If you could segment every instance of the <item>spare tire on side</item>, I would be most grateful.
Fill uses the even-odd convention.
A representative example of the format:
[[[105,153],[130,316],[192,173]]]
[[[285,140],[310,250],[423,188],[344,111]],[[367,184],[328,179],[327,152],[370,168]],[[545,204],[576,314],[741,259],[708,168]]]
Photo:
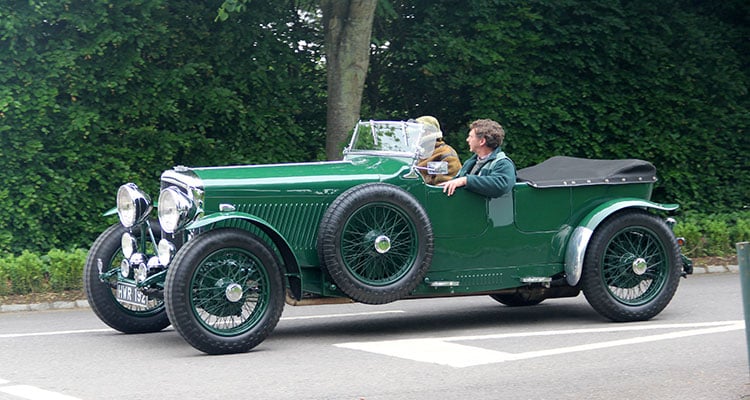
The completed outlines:
[[[356,186],[344,192],[332,202],[323,216],[318,233],[318,251],[322,262],[339,289],[355,301],[368,304],[382,304],[400,299],[410,294],[424,278],[430,266],[433,252],[433,232],[428,216],[421,204],[409,193],[394,185],[382,183],[369,183]]]

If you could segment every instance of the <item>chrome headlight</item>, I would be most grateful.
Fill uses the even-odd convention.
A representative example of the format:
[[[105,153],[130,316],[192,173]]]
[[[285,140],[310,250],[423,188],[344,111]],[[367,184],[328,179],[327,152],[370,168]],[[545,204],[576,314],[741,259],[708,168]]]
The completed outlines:
[[[127,278],[129,277],[131,270],[131,266],[128,260],[124,258],[121,262],[120,267],[120,272],[122,276],[122,277]]]
[[[165,239],[161,239],[158,244],[157,248],[157,252],[159,263],[164,266],[169,265],[176,251],[175,245]]]
[[[198,209],[195,203],[175,186],[165,188],[161,191],[158,202],[158,216],[161,227],[164,232],[173,233],[191,221],[197,213]]]
[[[135,238],[130,233],[126,232],[121,236],[121,246],[124,257],[129,259],[132,255],[137,249],[137,243]]]
[[[120,221],[125,228],[129,228],[144,221],[148,216],[152,209],[152,205],[150,197],[133,183],[128,183],[120,187],[117,193],[117,210]]]

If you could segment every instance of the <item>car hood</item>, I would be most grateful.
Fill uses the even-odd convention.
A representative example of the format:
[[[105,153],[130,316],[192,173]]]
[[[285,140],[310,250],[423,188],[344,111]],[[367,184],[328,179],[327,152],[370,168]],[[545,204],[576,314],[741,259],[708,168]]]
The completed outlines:
[[[186,177],[190,176],[194,186],[198,186],[208,196],[244,196],[266,192],[277,196],[286,193],[330,194],[360,183],[387,180],[409,168],[409,160],[387,157],[361,156],[342,161],[236,166],[197,168],[183,168],[175,171]]]

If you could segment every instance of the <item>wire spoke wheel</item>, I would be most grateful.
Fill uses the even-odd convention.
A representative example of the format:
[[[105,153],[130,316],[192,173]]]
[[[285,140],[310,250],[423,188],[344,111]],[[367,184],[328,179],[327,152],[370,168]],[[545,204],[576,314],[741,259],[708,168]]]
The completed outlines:
[[[174,327],[193,347],[210,354],[223,354],[249,351],[263,341],[274,329],[282,313],[284,304],[284,288],[282,272],[271,247],[259,237],[244,230],[226,228],[209,231],[199,235],[186,243],[177,253],[172,265],[168,271],[165,295],[167,312]]]
[[[661,312],[671,300],[678,286],[682,265],[676,240],[672,232],[663,220],[642,210],[625,210],[611,216],[600,224],[594,232],[585,254],[581,285],[585,296],[593,308],[602,315],[614,321],[637,321],[649,319]]]
[[[396,207],[386,204],[375,203],[367,205],[354,213],[344,226],[341,242],[342,257],[347,268],[356,279],[372,285],[386,285],[397,281],[405,275],[413,264],[416,258],[417,231],[415,226],[403,212]]]
[[[602,262],[602,279],[613,297],[624,304],[633,305],[641,305],[653,299],[664,285],[668,277],[669,267],[666,249],[653,231],[639,227],[625,229],[613,237],[606,249]]]
[[[220,335],[234,335],[254,325],[268,306],[270,296],[267,273],[255,256],[241,249],[221,249],[207,257],[195,271],[190,287],[193,309],[199,321],[209,330]]]
[[[129,303],[118,299],[117,294],[120,277],[119,271],[121,263],[125,258],[121,246],[121,238],[125,230],[120,223],[111,226],[100,235],[92,245],[89,251],[84,269],[84,285],[87,299],[92,309],[99,318],[110,327],[124,333],[137,333],[156,332],[165,328],[170,324],[163,299],[158,296],[145,296],[145,305]],[[152,246],[147,245],[148,241],[142,239],[141,247],[147,255],[156,253]],[[138,230],[132,232],[140,237]],[[159,233],[158,224],[154,229]],[[106,277],[104,282],[101,281],[102,277]],[[117,272],[111,275],[107,272]]]

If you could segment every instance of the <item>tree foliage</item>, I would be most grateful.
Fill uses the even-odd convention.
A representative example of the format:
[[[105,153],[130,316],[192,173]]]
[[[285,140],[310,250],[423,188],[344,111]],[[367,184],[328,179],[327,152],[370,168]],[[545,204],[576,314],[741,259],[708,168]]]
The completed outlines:
[[[398,3],[398,17],[377,23],[374,36],[390,44],[374,54],[365,101],[381,115],[417,116],[425,113],[437,116],[449,132],[449,141],[465,151],[464,140],[467,123],[476,118],[495,118],[508,129],[506,148],[520,168],[556,154],[597,158],[641,158],[654,162],[661,176],[655,198],[680,203],[687,208],[739,209],[750,204],[750,141],[746,132],[750,120],[748,95],[748,46],[750,5],[746,2],[734,1],[711,5],[682,0],[662,1],[557,1],[477,0],[436,2],[422,0]]]
[[[0,165],[0,227],[0,249],[14,251],[88,245],[102,226],[101,212],[112,206],[118,185],[132,180],[154,194],[160,172],[175,165],[209,165],[317,159],[322,152],[324,109],[317,97],[325,79],[322,71],[316,71],[308,53],[296,46],[299,40],[311,38],[295,12],[284,5],[269,4],[246,13],[231,23],[214,23],[219,1],[132,0],[113,3],[105,0],[40,2],[26,0],[5,2],[0,9]]]
[[[112,206],[118,185],[131,180],[155,195],[160,172],[177,164],[193,166],[319,160],[325,158],[327,82],[322,17],[314,1],[260,2],[245,0],[174,0],[72,1],[7,0],[0,5],[0,173],[0,253],[88,246],[108,222],[99,215]],[[509,131],[505,148],[520,168],[557,154],[602,158],[644,158],[659,168],[656,200],[680,203],[687,210],[735,211],[750,203],[749,76],[750,5],[742,0],[706,2],[682,0],[646,1],[562,0],[555,2],[536,0],[380,0],[373,25],[370,60],[361,113],[362,118],[410,118],[429,113],[439,118],[450,143],[468,156],[464,140],[468,123],[475,118],[497,118]],[[232,16],[219,23],[222,8]]]

